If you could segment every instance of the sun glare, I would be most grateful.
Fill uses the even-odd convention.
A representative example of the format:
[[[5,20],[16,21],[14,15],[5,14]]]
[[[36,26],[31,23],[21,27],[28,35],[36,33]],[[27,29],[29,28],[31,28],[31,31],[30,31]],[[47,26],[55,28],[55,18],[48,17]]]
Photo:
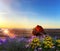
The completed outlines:
[[[2,29],[4,34],[5,35],[6,35],[12,38],[15,37],[15,34],[10,32],[9,29]]]
[[[8,29],[4,29],[3,31],[4,35],[8,35],[9,37],[9,30]]]

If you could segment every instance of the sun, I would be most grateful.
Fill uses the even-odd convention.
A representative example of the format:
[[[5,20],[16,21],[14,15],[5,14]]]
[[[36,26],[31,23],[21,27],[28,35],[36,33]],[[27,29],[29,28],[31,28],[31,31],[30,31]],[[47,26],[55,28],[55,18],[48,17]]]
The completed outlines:
[[[15,36],[16,35],[8,30],[10,29],[2,29],[2,30],[5,36],[6,35],[10,37],[10,38],[14,38]]]
[[[8,35],[9,37],[9,30],[8,29],[4,29],[3,31],[4,35]]]

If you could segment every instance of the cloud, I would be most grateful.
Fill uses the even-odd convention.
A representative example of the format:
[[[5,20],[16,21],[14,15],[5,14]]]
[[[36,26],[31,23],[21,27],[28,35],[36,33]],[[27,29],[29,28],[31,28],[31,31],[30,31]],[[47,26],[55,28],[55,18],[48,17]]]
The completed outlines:
[[[11,3],[15,0],[0,0],[0,20],[1,18],[3,22],[4,19],[4,22],[8,23],[6,22],[10,23],[8,22],[15,22],[22,21],[23,19],[23,22],[27,22],[27,18],[25,17],[28,17],[21,12],[17,12],[19,11],[12,10]],[[22,13],[22,14],[21,15],[21,13]],[[0,21],[0,23],[1,23],[1,22]],[[21,23],[22,22],[20,22],[20,23]]]
[[[24,1],[19,2],[21,1],[18,2],[17,0],[0,0],[0,18],[2,22],[0,22],[1,25],[5,26],[7,26],[7,23],[11,28],[11,25],[14,25],[12,26],[13,28],[15,24],[16,25],[17,23],[17,27],[21,25],[26,26],[24,27],[28,27],[29,26],[30,28],[31,24],[33,25],[32,21],[29,20],[29,17],[33,16],[31,17],[36,17],[36,14],[30,11],[22,11],[20,10],[20,6],[21,6],[23,5],[20,5],[24,3],[20,3]],[[14,6],[15,4],[15,7],[12,7],[12,4]],[[18,9],[19,8],[18,12],[16,9]],[[3,24],[1,24],[1,23],[2,23]]]
[[[4,13],[2,14],[7,13],[11,11],[10,5],[5,3],[7,1],[3,0],[0,0],[0,14],[2,13]],[[5,2],[4,3],[4,1],[5,1]]]
[[[9,4],[14,0],[0,0],[0,2],[4,2],[5,4]]]

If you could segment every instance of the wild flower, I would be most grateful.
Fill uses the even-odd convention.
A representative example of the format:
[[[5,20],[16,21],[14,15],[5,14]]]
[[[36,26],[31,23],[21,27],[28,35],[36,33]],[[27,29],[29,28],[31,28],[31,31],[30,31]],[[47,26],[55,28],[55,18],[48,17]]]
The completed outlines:
[[[33,39],[30,44],[30,45],[33,49],[37,47],[40,47],[41,45],[41,43],[39,39],[37,38],[33,38]]]
[[[48,48],[46,49],[51,48],[55,45],[54,44],[52,38],[49,36],[48,36],[44,38],[43,43],[43,48]]]
[[[56,42],[56,46],[59,47],[60,47],[60,39],[57,39]]]

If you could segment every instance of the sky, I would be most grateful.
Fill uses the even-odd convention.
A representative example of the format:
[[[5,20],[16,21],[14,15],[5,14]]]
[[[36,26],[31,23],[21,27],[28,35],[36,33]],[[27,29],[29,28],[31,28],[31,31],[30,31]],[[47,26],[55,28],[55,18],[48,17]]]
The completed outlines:
[[[37,25],[39,25],[45,28],[60,28],[60,0],[0,0],[0,28],[32,28],[36,26]]]

